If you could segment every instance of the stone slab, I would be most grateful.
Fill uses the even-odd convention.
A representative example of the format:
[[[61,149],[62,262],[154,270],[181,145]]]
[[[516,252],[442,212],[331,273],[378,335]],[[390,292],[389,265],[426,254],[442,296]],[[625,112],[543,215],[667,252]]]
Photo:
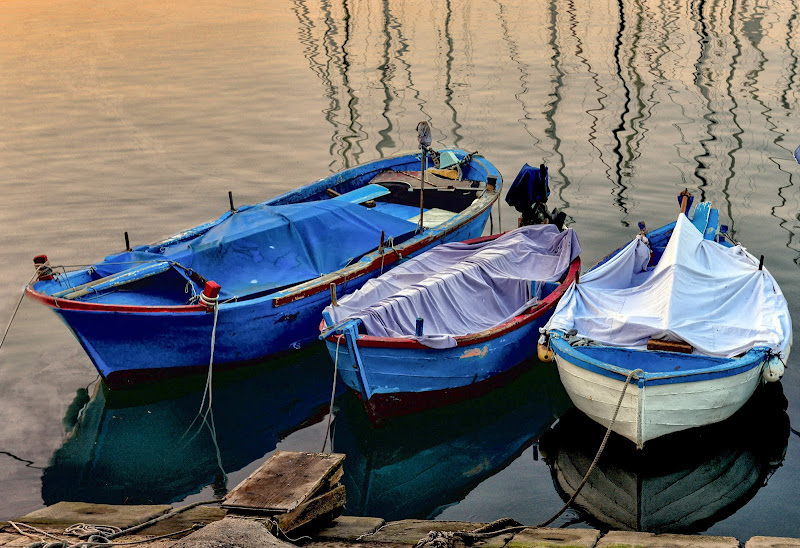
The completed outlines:
[[[186,511],[163,520],[137,532],[136,536],[153,537],[184,530],[191,527],[196,523],[207,525],[213,522],[223,519],[228,512],[224,509],[219,507],[209,506],[199,506]],[[180,537],[175,536],[173,540]]]
[[[739,548],[739,541],[732,537],[725,537],[693,535],[659,534],[624,531],[611,531],[600,539],[597,548]]]
[[[36,539],[17,534],[15,538],[1,545],[4,548],[20,548],[29,546],[31,543],[36,542]],[[45,539],[47,538],[42,536],[41,538]],[[52,538],[48,540],[53,540]]]
[[[53,505],[11,520],[12,521],[36,525],[44,525],[62,528],[78,523],[84,523],[96,525],[111,525],[125,529],[161,515],[171,510],[170,505],[118,505],[96,504],[80,502],[60,502]]]
[[[333,521],[332,525],[318,532],[314,536],[315,542],[345,541],[354,542],[365,535],[371,535],[377,531],[385,523],[383,519],[368,517],[341,516]]]
[[[2,546],[8,542],[9,542],[17,538],[20,535],[10,533],[0,532],[0,546]]]
[[[253,519],[228,517],[214,522],[174,543],[171,548],[215,548],[226,547],[249,548],[295,548],[294,545],[278,539],[272,535],[262,521]]]
[[[582,548],[593,548],[600,536],[600,531],[593,529],[566,529],[544,528],[528,528],[514,535],[512,539],[505,545],[508,548],[555,548],[559,547]]]
[[[781,537],[775,537],[755,536],[746,542],[745,548],[800,548],[800,539]]]
[[[385,524],[372,535],[363,538],[361,542],[375,542],[384,543],[403,544],[413,546],[420,540],[427,536],[430,531],[472,531],[484,525],[483,523],[475,523],[455,521],[401,520]]]

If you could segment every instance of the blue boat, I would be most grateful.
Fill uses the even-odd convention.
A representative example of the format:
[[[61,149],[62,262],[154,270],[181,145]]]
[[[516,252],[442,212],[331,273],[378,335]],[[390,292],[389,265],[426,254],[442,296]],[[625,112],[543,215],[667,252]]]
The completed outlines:
[[[422,172],[422,153],[408,153],[367,163],[329,176],[259,204],[232,208],[218,218],[151,245],[138,246],[110,256],[88,268],[66,271],[50,265],[45,255],[35,257],[39,279],[26,288],[26,295],[52,308],[74,333],[109,387],[117,388],[208,369],[210,363],[223,366],[253,363],[275,353],[295,348],[317,339],[319,316],[334,292],[350,292],[405,259],[445,242],[481,236],[503,182],[498,170],[481,156],[456,149],[426,150],[424,161],[436,167]]]
[[[729,418],[749,400],[760,382],[779,381],[792,344],[792,331],[787,302],[773,277],[760,261],[727,236],[727,228],[719,225],[719,213],[706,202],[697,205],[691,220],[687,217],[690,196],[684,192],[680,198],[682,209],[677,221],[649,233],[644,230],[631,242],[582,276],[581,283],[569,288],[547,326],[540,355],[553,351],[563,385],[575,405],[591,418],[634,442],[641,449],[648,440],[692,428],[712,424]]]
[[[553,224],[521,227],[498,236],[442,245],[410,260],[325,309],[321,335],[344,382],[362,398],[372,422],[473,397],[506,383],[521,372],[517,365],[537,351],[529,342],[548,319],[566,288],[577,279],[580,268],[580,245],[572,228],[561,231]]]

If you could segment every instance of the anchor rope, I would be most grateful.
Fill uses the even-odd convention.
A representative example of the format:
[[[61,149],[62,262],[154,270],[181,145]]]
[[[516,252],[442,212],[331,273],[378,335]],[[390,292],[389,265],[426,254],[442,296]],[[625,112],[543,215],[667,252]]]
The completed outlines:
[[[343,335],[339,335],[337,338],[336,350],[334,363],[333,382],[330,402],[329,407],[328,421],[327,422],[325,437],[321,452],[325,453],[325,450],[329,436],[332,416],[333,412],[333,404],[335,396],[338,370],[339,346]]]
[[[588,480],[605,448],[616,420],[631,378],[638,378],[637,375],[644,373],[642,369],[631,370],[627,376],[616,407],[603,439],[591,464],[578,487],[570,498],[553,517],[533,527],[521,525],[503,528],[498,530],[491,530],[499,524],[507,523],[512,518],[502,518],[474,531],[458,531],[452,532],[430,531],[427,536],[416,543],[414,548],[421,548],[428,545],[434,548],[448,548],[452,546],[454,538],[458,537],[466,543],[470,544],[476,541],[505,534],[517,533],[527,529],[536,529],[545,527],[562,515],[574,501]]]

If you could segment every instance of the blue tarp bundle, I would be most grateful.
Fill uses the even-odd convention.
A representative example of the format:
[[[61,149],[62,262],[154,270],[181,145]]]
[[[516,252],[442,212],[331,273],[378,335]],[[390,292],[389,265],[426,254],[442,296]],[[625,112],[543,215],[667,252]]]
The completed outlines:
[[[357,260],[366,253],[378,247],[382,233],[399,241],[415,232],[416,224],[350,202],[335,200],[319,201],[273,206],[263,204],[243,207],[234,214],[223,218],[204,234],[158,253],[137,251],[107,258],[108,263],[126,260],[173,260],[205,277],[218,283],[222,288],[221,295],[226,298],[246,295],[292,285],[335,271]],[[104,275],[118,269],[100,264],[97,270]]]
[[[536,295],[531,292],[531,281],[555,281],[561,277],[581,250],[575,233],[571,229],[561,232],[553,225],[524,226],[493,240],[477,244],[452,243],[441,245],[408,261],[376,279],[368,281],[362,288],[340,300],[338,306],[325,308],[335,323],[348,319],[360,319],[369,335],[388,337],[413,337],[429,347],[451,347],[456,345],[455,336],[476,333],[500,324],[536,303]],[[424,319],[424,335],[415,338],[416,317]]]

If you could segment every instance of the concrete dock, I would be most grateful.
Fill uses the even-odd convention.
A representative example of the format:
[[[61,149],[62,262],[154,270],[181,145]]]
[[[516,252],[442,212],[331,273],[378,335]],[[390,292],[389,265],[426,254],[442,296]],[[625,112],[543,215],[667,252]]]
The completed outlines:
[[[499,520],[490,524],[447,521],[405,520],[385,523],[381,518],[342,516],[345,500],[344,488],[340,483],[344,454],[276,452],[246,479],[219,501],[201,501],[175,508],[169,505],[113,505],[78,502],[61,502],[0,524],[0,547],[70,548],[111,545],[140,546],[152,548],[226,547],[253,548],[268,546],[288,548],[299,545],[315,548],[343,548],[353,546],[444,548],[479,546],[490,548],[742,548],[800,548],[800,539],[764,537],[745,539],[718,536],[659,534],[625,531],[602,531],[586,528],[548,528],[530,527],[510,519]]]
[[[456,532],[471,532],[487,524],[443,521],[406,520],[387,523],[378,518],[341,516],[331,522],[292,537],[293,543],[278,539],[270,531],[269,520],[230,516],[220,506],[199,506],[163,520],[133,534],[116,538],[112,542],[149,548],[228,547],[254,548],[267,546],[286,547],[301,545],[311,548],[343,548],[349,546],[378,546],[385,548],[413,546],[428,538],[424,547],[437,548],[457,547],[466,545]],[[698,535],[657,534],[623,531],[611,531],[604,534],[594,529],[579,529],[528,528],[518,531],[478,540],[472,545],[490,548],[738,548],[800,548],[800,539],[757,536],[747,539]],[[63,502],[7,522],[0,522],[0,547],[26,547],[37,541],[50,542],[67,541],[66,547],[76,545],[82,541],[77,537],[64,534],[65,528],[77,523],[92,523],[125,528],[169,513],[173,508],[165,505],[123,506],[68,502]],[[440,535],[429,535],[432,531],[444,533]],[[170,538],[163,535],[180,532]]]

